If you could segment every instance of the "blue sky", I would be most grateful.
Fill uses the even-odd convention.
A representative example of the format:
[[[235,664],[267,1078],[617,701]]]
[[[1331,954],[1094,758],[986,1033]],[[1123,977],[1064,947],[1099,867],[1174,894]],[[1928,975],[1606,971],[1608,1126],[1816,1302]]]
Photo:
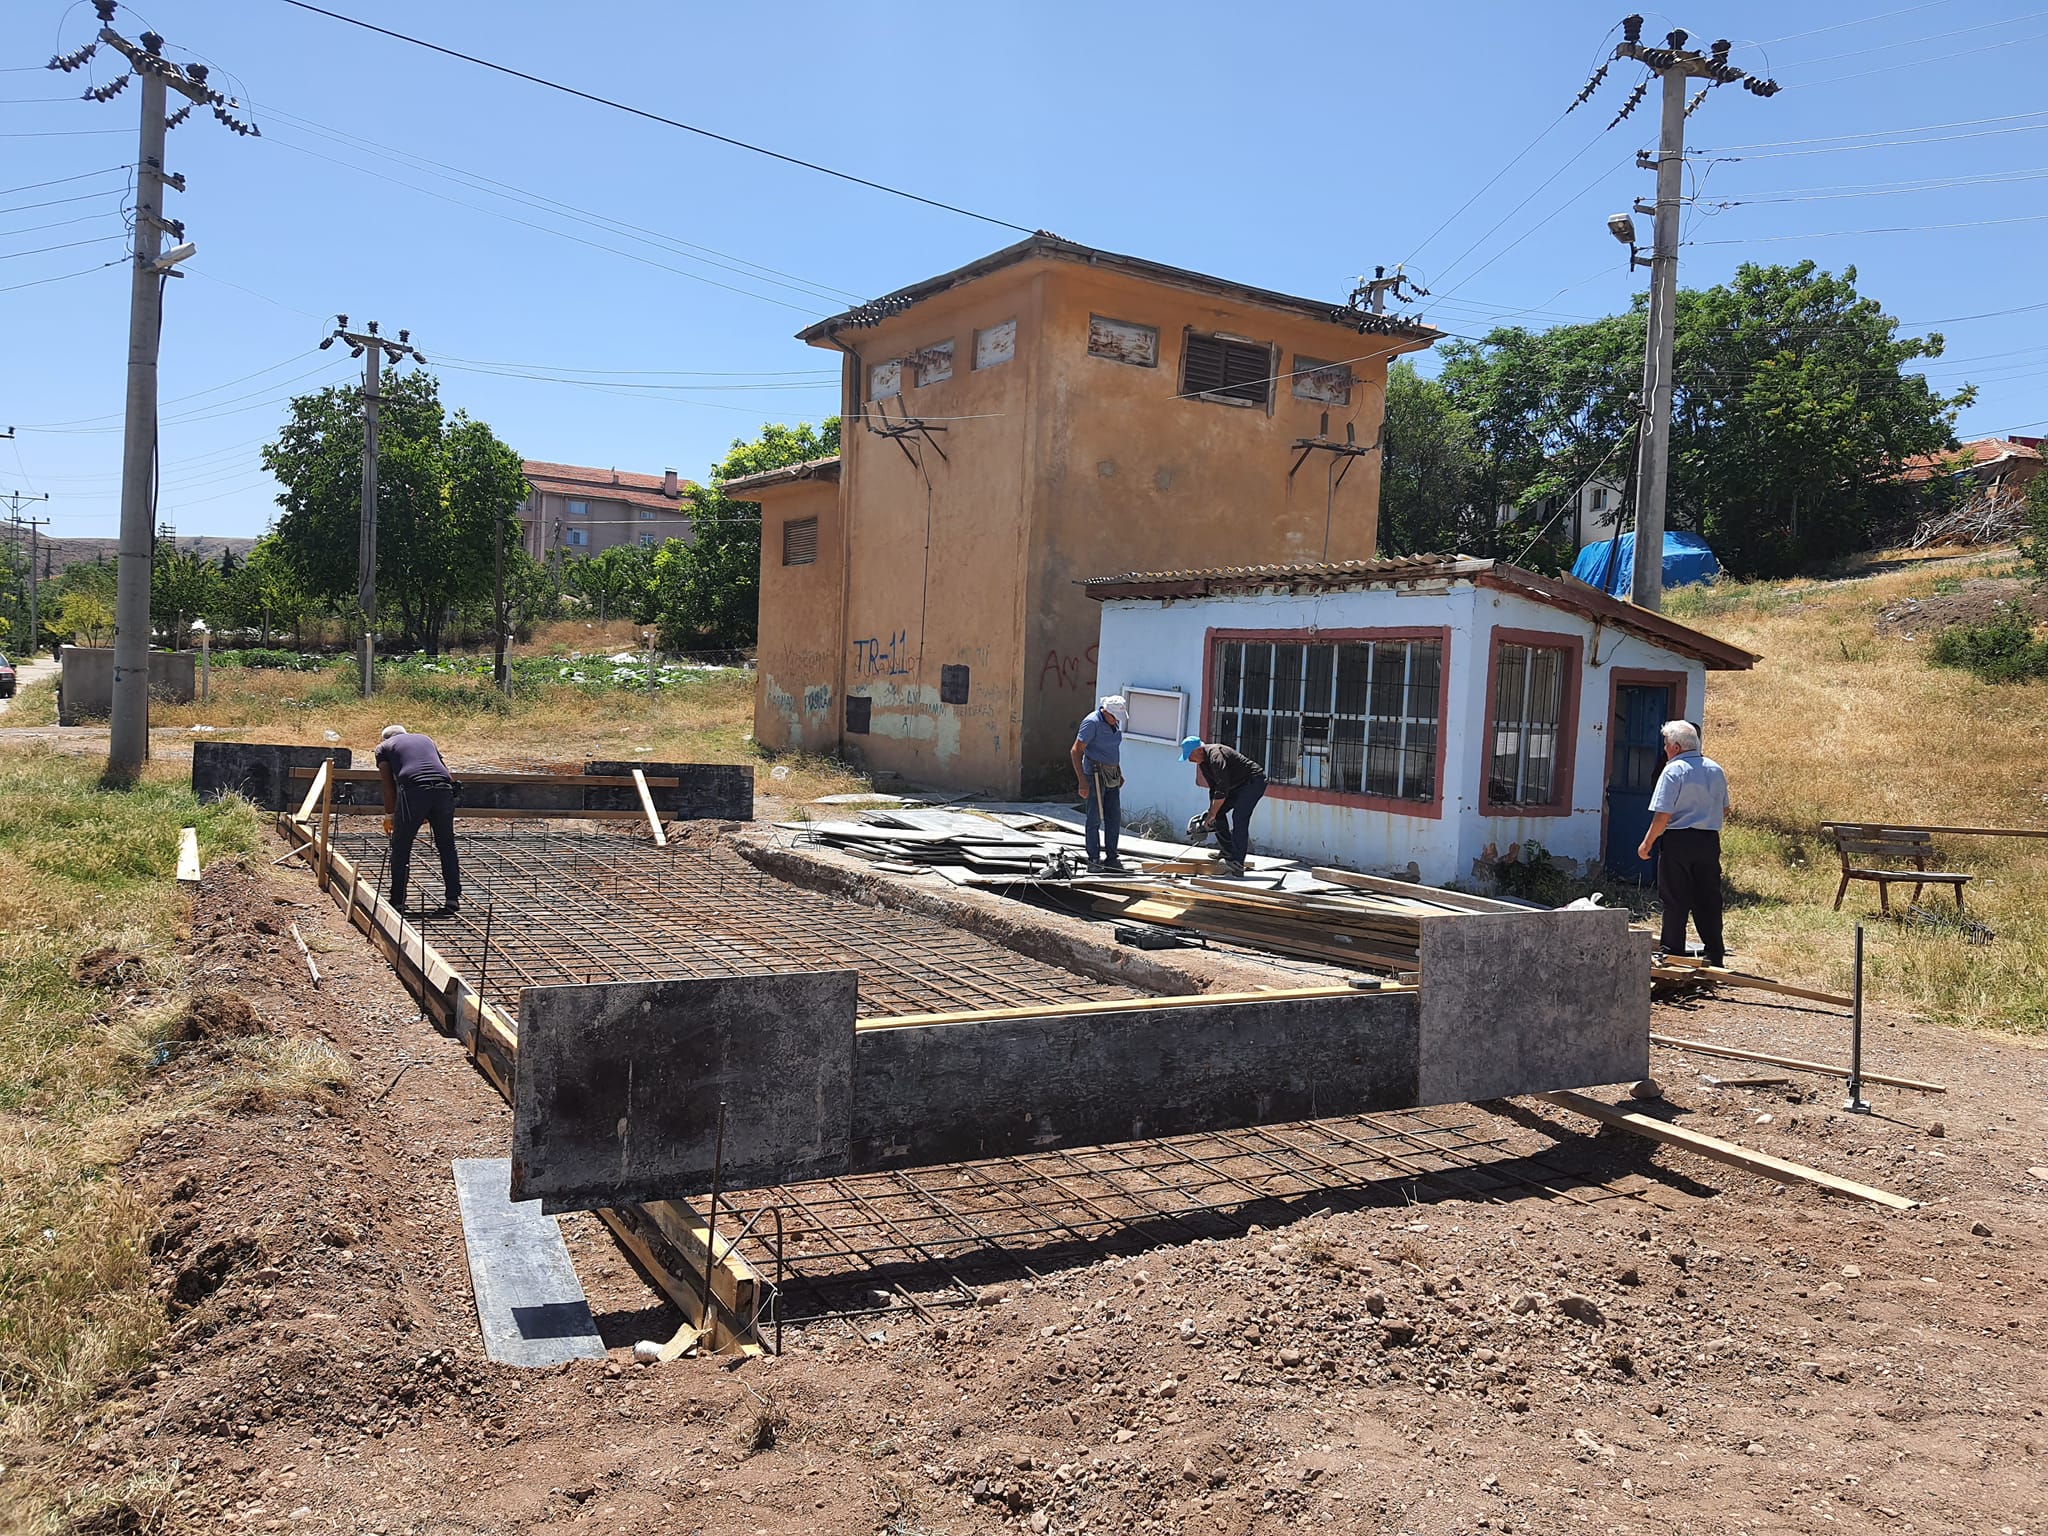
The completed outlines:
[[[1630,159],[1655,129],[1655,93],[1628,123],[1605,129],[1641,70],[1617,64],[1589,106],[1558,118],[1612,43],[1621,7],[1581,5],[898,4],[890,7],[546,4],[533,0],[326,0],[330,8],[1022,226],[1291,292],[1342,300],[1358,273],[1405,260],[1434,291],[1424,317],[1457,334],[1612,313],[1636,284],[1602,219],[1651,187]],[[256,453],[293,394],[352,373],[345,352],[314,350],[338,311],[408,329],[441,376],[444,400],[486,420],[525,457],[693,476],[765,420],[816,420],[837,405],[832,359],[791,339],[803,323],[1009,244],[1016,231],[870,190],[577,100],[267,0],[148,0],[116,24],[162,31],[173,56],[207,59],[265,133],[245,140],[196,115],[171,135],[169,163],[190,188],[169,200],[200,252],[170,289],[162,344],[162,517],[184,533],[257,534],[276,510]],[[1703,0],[1696,10],[1645,13],[1652,38],[1677,25],[1738,41],[1733,61],[1785,85],[1774,100],[1717,90],[1688,124],[1695,159],[1681,281],[1704,286],[1747,260],[1856,265],[1862,289],[1904,322],[1948,337],[1936,383],[1980,385],[1962,435],[2048,431],[2048,306],[2038,254],[2048,233],[2047,9],[1963,0],[1832,5]],[[52,534],[111,536],[116,530],[127,302],[121,214],[138,94],[94,106],[43,61],[90,39],[91,7],[68,0],[9,0],[0,19],[0,189],[0,237],[0,428],[0,490],[48,491]]]

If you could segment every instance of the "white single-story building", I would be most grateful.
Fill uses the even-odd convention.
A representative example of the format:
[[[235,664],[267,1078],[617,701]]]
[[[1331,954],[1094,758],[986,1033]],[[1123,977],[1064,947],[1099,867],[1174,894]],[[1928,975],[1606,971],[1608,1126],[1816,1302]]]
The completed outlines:
[[[1588,874],[1602,864],[1627,877],[1644,872],[1633,851],[1648,823],[1647,798],[1661,764],[1657,728],[1668,719],[1701,720],[1707,671],[1751,668],[1755,655],[1578,583],[1481,558],[1421,556],[1362,561],[1115,575],[1083,584],[1102,605],[1097,691],[1128,696],[1123,817],[1157,811],[1177,827],[1207,801],[1196,770],[1177,756],[1182,735],[1227,743],[1266,766],[1270,787],[1252,822],[1252,849],[1445,884],[1487,877],[1489,864],[1541,851]]]

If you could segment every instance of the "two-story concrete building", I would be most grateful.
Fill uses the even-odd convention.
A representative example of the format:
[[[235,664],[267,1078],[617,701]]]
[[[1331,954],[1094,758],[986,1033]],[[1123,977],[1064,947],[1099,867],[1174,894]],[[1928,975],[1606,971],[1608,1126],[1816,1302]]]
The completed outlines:
[[[695,487],[670,468],[660,476],[528,460],[522,464],[530,493],[519,509],[524,549],[538,560],[558,551],[571,556],[588,556],[619,544],[656,546],[671,538],[689,539],[692,527],[682,501]]]
[[[840,458],[727,483],[726,491],[764,506],[756,736],[765,746],[839,751],[921,782],[1016,791],[1061,772],[1076,723],[1095,704],[1098,613],[1078,582],[1110,571],[1274,561],[1369,559],[1375,553],[1384,385],[1390,359],[1428,346],[1438,333],[1408,319],[1277,293],[1040,235],[810,327],[800,338],[841,355],[844,423]]]

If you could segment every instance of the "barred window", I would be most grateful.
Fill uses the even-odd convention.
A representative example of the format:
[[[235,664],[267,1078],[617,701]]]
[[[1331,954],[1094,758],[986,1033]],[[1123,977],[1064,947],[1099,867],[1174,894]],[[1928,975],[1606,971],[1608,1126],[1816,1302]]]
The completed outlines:
[[[1501,641],[1495,651],[1488,803],[1501,806],[1548,806],[1554,804],[1561,782],[1558,763],[1570,652],[1562,647],[1534,646]]]
[[[1436,802],[1442,642],[1432,637],[1313,643],[1249,640],[1217,640],[1212,656],[1214,738],[1264,765],[1271,782],[1429,804]]]

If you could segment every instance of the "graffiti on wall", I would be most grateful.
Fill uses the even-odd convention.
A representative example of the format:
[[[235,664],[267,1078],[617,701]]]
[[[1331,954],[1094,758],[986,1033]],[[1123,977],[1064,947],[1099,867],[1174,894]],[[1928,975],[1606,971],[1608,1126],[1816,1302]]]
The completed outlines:
[[[854,675],[863,679],[910,676],[913,669],[911,665],[912,655],[907,644],[907,631],[893,631],[886,639],[872,637],[852,641]]]
[[[1039,676],[1038,685],[1041,689],[1049,687],[1077,690],[1093,683],[1099,647],[1091,643],[1082,654],[1063,654],[1055,648],[1047,651]]]

